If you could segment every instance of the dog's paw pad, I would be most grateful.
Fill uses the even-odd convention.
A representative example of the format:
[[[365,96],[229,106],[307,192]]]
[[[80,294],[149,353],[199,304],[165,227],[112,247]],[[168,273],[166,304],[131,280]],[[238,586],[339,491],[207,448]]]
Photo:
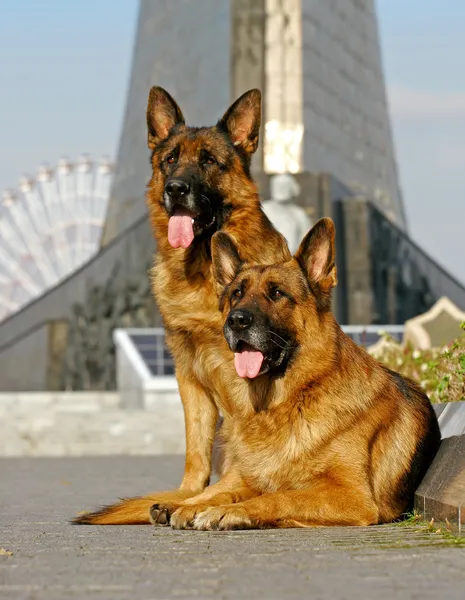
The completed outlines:
[[[159,513],[157,521],[159,525],[169,525],[170,521],[170,517],[169,513],[166,509],[162,509]]]

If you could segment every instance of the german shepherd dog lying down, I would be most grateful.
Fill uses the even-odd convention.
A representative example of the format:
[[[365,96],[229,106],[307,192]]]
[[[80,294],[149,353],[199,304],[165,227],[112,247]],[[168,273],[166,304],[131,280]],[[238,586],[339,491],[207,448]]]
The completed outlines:
[[[440,446],[440,432],[435,414],[427,397],[414,383],[381,365],[343,333],[331,311],[331,288],[336,285],[334,226],[331,219],[322,219],[309,231],[292,260],[271,266],[256,266],[241,262],[240,249],[225,232],[217,232],[212,239],[213,272],[220,289],[220,306],[224,319],[224,333],[233,356],[237,374],[229,381],[230,393],[234,398],[234,413],[224,417],[225,460],[230,464],[229,473],[202,494],[179,505],[157,505],[151,508],[156,522],[171,523],[172,527],[205,530],[221,530],[255,528],[284,528],[335,525],[367,526],[395,520],[412,507],[413,495]]]

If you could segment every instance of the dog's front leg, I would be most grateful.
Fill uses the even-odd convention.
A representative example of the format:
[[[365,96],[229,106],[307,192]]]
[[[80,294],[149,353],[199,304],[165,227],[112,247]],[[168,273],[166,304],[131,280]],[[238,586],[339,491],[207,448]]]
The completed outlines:
[[[185,422],[186,452],[184,475],[179,489],[183,492],[200,493],[209,483],[211,474],[212,450],[218,416],[218,409],[207,393],[193,375],[177,372],[177,379],[184,410]]]
[[[154,525],[170,525],[177,529],[190,529],[196,516],[210,507],[244,501],[255,496],[256,492],[248,487],[244,482],[236,470],[232,468],[216,483],[205,489],[202,493],[175,504],[169,502],[153,504],[150,512],[151,520]]]
[[[378,510],[369,492],[356,486],[342,486],[330,480],[319,481],[309,490],[292,490],[261,495],[239,503],[208,508],[203,512],[197,514],[193,522],[193,529],[218,530],[268,528],[288,528],[337,525],[344,526],[364,526],[378,523]]]

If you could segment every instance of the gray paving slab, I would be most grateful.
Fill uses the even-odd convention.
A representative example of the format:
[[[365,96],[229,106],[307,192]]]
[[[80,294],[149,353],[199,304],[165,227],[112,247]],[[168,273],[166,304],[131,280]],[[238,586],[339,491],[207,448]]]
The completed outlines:
[[[442,598],[462,600],[465,596],[465,548],[453,546],[442,537],[403,525],[363,528],[326,528],[280,531],[211,532],[176,531],[141,526],[129,527],[72,526],[67,521],[76,513],[121,496],[169,488],[179,480],[182,468],[182,457],[14,458],[0,460],[0,546],[12,552],[13,556],[0,556],[0,599],[48,600],[77,599],[115,600],[210,599],[231,600],[312,598],[330,600],[364,598],[377,600]]]

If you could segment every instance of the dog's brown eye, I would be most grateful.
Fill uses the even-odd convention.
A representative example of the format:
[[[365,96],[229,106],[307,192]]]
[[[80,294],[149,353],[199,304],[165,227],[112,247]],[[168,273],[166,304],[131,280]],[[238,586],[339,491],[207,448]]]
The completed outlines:
[[[204,164],[212,165],[216,163],[216,160],[211,156],[209,156],[205,159]]]
[[[273,289],[270,295],[272,300],[277,300],[283,297],[284,297],[284,293],[280,290],[278,288],[274,288],[276,289]]]
[[[242,290],[240,288],[236,288],[238,289],[234,290],[232,296],[235,298],[241,298],[242,296]]]
[[[173,155],[169,155],[166,159],[166,162],[169,164],[174,164],[175,162],[175,157]]]

